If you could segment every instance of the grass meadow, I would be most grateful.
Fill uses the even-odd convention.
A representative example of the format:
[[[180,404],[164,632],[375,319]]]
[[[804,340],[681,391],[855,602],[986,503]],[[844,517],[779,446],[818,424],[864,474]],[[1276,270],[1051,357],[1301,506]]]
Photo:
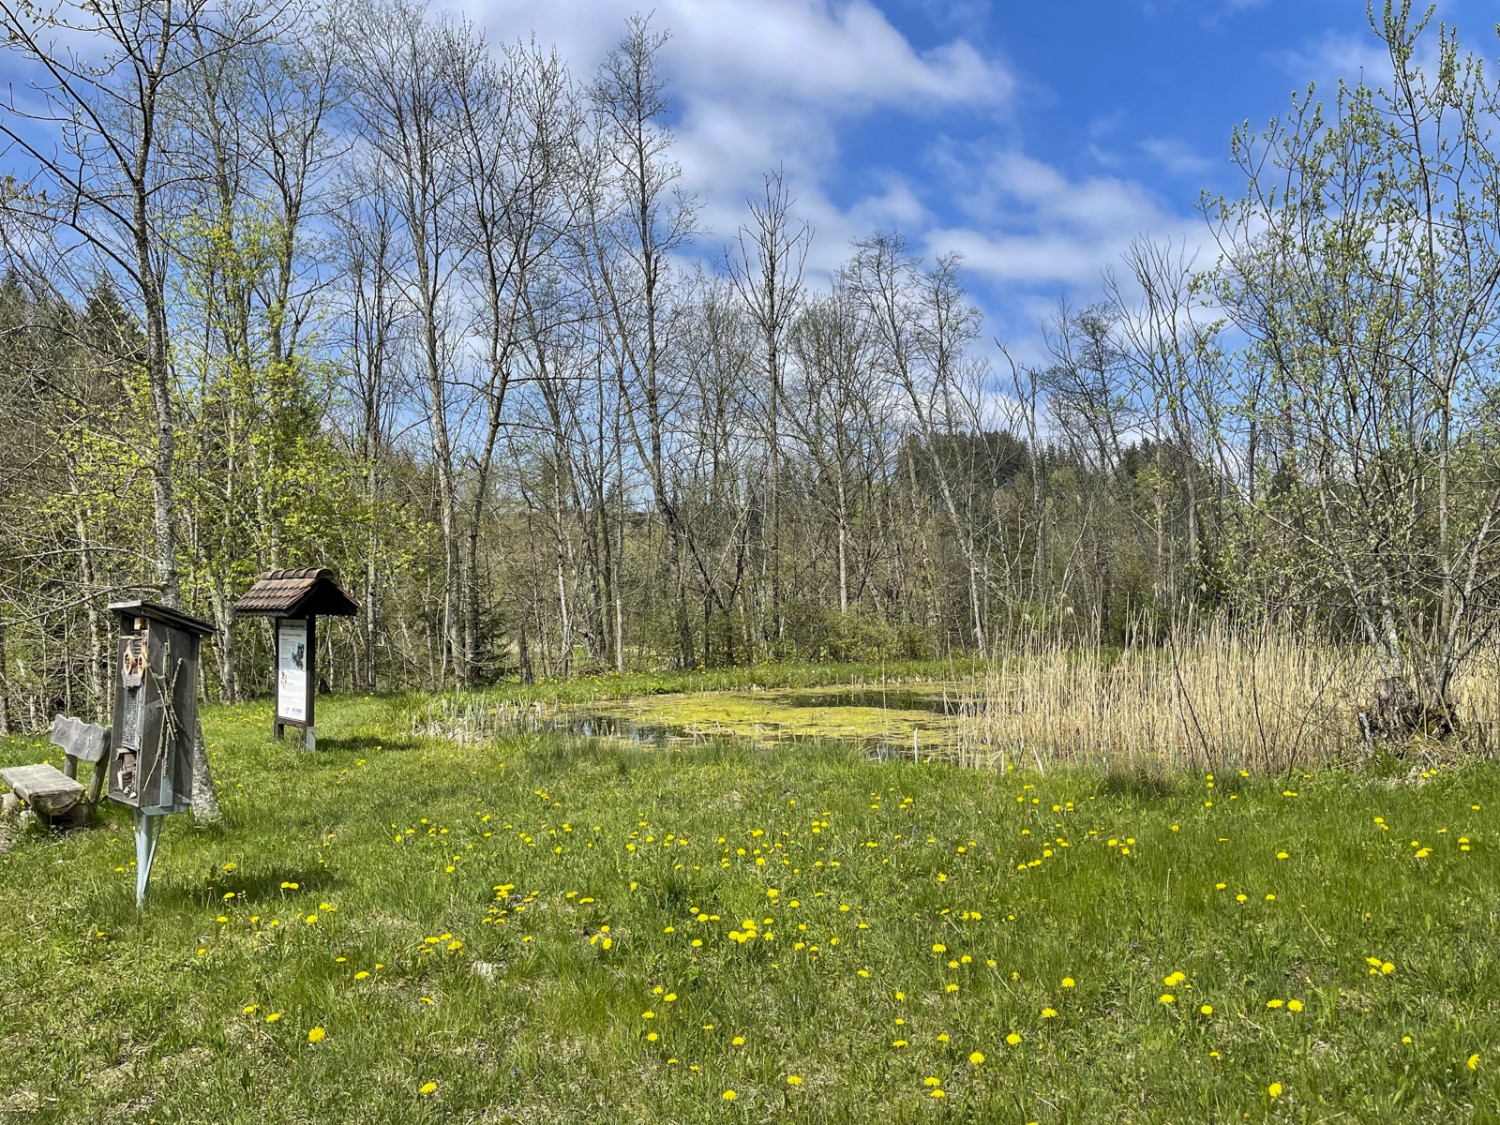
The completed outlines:
[[[218,827],[168,820],[146,910],[135,910],[130,817],[113,806],[86,832],[14,831],[0,857],[0,1119],[33,1122],[970,1122],[1500,1122],[1500,878],[1491,823],[1500,804],[1500,769],[1491,761],[1260,773],[1009,767],[979,770],[909,760],[878,762],[840,744],[758,748],[725,739],[661,751],[538,734],[464,745],[412,733],[419,697],[320,700],[318,753],[271,740],[268,704],[206,708],[204,718],[226,820]],[[43,760],[42,740],[0,739],[0,765]]]

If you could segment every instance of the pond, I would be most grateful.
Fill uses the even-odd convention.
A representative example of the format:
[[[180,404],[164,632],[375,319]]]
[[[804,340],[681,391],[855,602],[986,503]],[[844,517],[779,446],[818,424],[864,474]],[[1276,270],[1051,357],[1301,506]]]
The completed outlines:
[[[954,681],[941,683],[704,692],[639,697],[626,700],[549,706],[505,703],[472,705],[456,703],[424,725],[422,732],[471,739],[521,732],[554,732],[657,747],[729,736],[762,745],[812,740],[846,742],[879,758],[941,755],[959,741],[961,720],[975,709],[974,685]]]

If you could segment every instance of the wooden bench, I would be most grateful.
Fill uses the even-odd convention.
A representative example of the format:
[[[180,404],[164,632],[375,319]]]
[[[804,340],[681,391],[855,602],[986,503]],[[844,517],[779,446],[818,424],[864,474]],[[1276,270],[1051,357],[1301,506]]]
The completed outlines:
[[[0,769],[0,778],[31,808],[51,821],[71,825],[86,824],[99,800],[105,775],[110,729],[59,714],[54,721],[49,740],[64,751],[65,761],[63,772],[49,763]],[[93,763],[93,771],[87,791],[77,779],[78,762]]]

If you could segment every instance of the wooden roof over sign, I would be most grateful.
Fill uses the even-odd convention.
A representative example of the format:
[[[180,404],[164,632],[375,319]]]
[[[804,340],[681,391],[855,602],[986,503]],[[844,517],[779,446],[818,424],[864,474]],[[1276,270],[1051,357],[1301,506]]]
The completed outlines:
[[[284,617],[323,616],[352,616],[358,613],[359,606],[338,583],[333,571],[328,568],[302,568],[270,571],[257,580],[236,603],[235,615],[263,615]]]

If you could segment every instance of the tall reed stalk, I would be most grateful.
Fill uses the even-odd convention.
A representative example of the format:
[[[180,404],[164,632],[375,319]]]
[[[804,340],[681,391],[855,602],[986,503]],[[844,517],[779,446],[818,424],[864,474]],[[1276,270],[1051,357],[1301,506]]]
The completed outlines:
[[[1188,768],[1207,772],[1236,768],[1279,773],[1311,764],[1357,760],[1370,752],[1360,736],[1356,713],[1367,700],[1379,667],[1367,648],[1313,643],[1281,628],[1238,629],[1217,623],[1171,633],[1164,644],[1132,644],[1120,651],[1038,635],[1024,636],[991,663],[976,699],[960,721],[959,756],[969,765],[998,765],[1012,762],[1038,766],[1072,763],[1101,767]],[[1500,705],[1500,650],[1475,658],[1454,690],[1466,739],[1493,751]]]

